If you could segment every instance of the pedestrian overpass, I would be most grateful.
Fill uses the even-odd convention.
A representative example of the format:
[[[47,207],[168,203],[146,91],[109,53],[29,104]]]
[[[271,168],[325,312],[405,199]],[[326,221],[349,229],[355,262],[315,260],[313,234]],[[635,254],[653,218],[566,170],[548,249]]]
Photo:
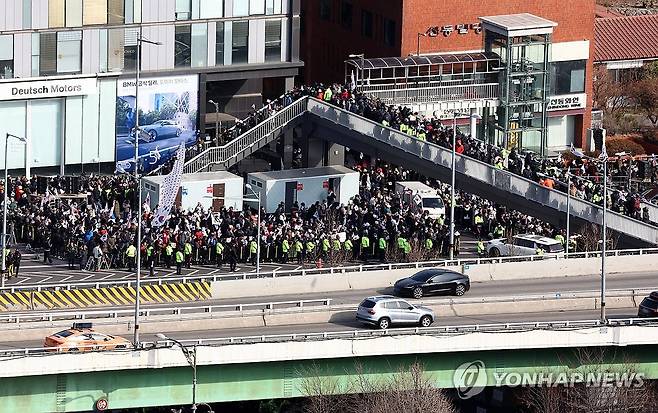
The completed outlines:
[[[547,322],[393,330],[389,331],[365,330],[330,333],[311,333],[241,338],[201,339],[182,343],[196,356],[197,374],[196,401],[205,403],[299,397],[308,395],[308,388],[319,382],[336,393],[349,391],[349,383],[364,375],[373,380],[386,378],[415,362],[421,362],[428,379],[438,388],[460,388],[463,384],[454,378],[458,368],[476,363],[482,376],[476,381],[481,386],[494,385],[501,374],[532,376],[540,373],[567,374],[580,372],[625,373],[641,374],[644,380],[658,378],[658,354],[655,350],[658,339],[658,329],[644,321],[630,319],[613,321],[605,326],[596,321]],[[109,409],[133,409],[158,406],[190,406],[192,398],[193,370],[180,348],[169,342],[160,342],[139,351],[124,350],[75,354],[32,352],[28,350],[4,350],[0,356],[0,406],[6,412],[73,412],[94,410],[97,402],[103,399]]]
[[[187,162],[184,169],[184,173],[196,173],[216,167],[228,168],[276,139],[293,128],[302,126],[305,139],[318,138],[352,148],[417,171],[426,176],[450,183],[452,150],[413,137],[312,97],[302,97],[224,146],[209,148]],[[499,170],[488,164],[469,157],[456,154],[456,187],[543,220],[562,228],[566,227],[567,205],[567,194],[547,188],[510,172]],[[643,222],[615,212],[608,211],[606,219],[607,227],[620,235],[619,242],[626,246],[658,245],[658,227]],[[603,215],[601,207],[581,199],[571,198],[570,216],[576,226],[588,223],[602,224]]]

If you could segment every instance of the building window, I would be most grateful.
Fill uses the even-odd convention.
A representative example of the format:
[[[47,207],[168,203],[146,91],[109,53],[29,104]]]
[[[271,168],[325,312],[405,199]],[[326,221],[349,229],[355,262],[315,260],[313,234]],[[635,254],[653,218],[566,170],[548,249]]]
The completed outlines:
[[[391,47],[395,46],[395,41],[396,36],[395,35],[396,25],[395,21],[389,19],[385,19],[384,24],[384,42],[387,46]]]
[[[123,66],[124,70],[135,70],[137,61],[137,53],[138,43],[137,39],[139,34],[137,28],[125,29],[124,41],[123,56]]]
[[[83,25],[103,24],[107,24],[108,6],[108,0],[88,0],[83,3]]]
[[[23,0],[22,16],[23,28],[24,29],[31,29],[32,27],[32,0]]]
[[[223,17],[224,0],[200,0],[199,9],[199,18],[216,18]]]
[[[319,9],[320,13],[320,18],[323,20],[327,20],[327,21],[331,19],[331,1],[333,0],[320,0],[320,5]]]
[[[40,75],[44,76],[57,74],[57,33],[52,32],[48,33],[40,33],[39,52],[40,59],[39,63],[40,71]]]
[[[372,38],[373,36],[373,16],[371,12],[362,9],[361,22],[361,32],[362,36]]]
[[[175,19],[178,20],[187,20],[191,19],[192,15],[192,0],[176,0]]]
[[[352,28],[353,6],[351,2],[345,1],[343,0],[341,8],[341,25],[345,28],[350,29]]]
[[[0,79],[10,79],[14,77],[14,64],[13,60],[14,56],[13,43],[13,35],[0,35]]]
[[[202,23],[198,24],[193,24],[191,30],[191,67],[203,67],[207,66],[208,56],[208,27],[207,23]]]
[[[232,27],[232,64],[244,64],[248,63],[249,26],[249,22],[245,21],[234,21]]]
[[[32,33],[31,42],[31,60],[32,76],[36,77],[40,75],[40,33]]]
[[[551,95],[556,95],[578,93],[584,93],[585,89],[585,78],[586,60],[579,60],[577,61],[573,61],[555,62],[551,63]]]
[[[275,15],[282,14],[282,0],[267,0],[266,3],[266,14],[269,15]]]
[[[108,0],[107,20],[109,24],[117,24],[132,23],[132,20],[126,18],[126,11],[129,10],[132,12],[132,1],[124,0]]]
[[[265,61],[281,61],[281,31],[282,27],[281,20],[274,20],[270,21],[266,21],[265,26]]]
[[[82,32],[80,31],[57,32],[57,73],[63,73],[72,74],[81,72],[81,50]]]
[[[215,64],[218,66],[224,65],[225,36],[224,26],[224,22],[216,22],[216,57]]]
[[[191,25],[177,25],[175,28],[175,48],[174,53],[175,67],[191,67]]]
[[[260,15],[265,14],[265,0],[251,0],[249,1],[250,5],[250,15]]]
[[[64,27],[64,16],[65,4],[64,0],[50,0],[48,3],[48,24],[50,28],[57,27]]]
[[[249,14],[249,0],[241,0],[237,1],[233,1],[233,16],[237,17],[246,16]]]
[[[66,27],[78,27],[82,26],[82,13],[83,9],[82,4],[82,0],[65,0],[65,21]]]

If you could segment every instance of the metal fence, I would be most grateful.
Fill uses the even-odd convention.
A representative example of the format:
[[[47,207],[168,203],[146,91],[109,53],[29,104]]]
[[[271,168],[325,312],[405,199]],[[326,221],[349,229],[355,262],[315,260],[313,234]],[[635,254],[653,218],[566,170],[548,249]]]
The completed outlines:
[[[291,333],[287,334],[232,337],[188,339],[178,340],[184,345],[195,346],[220,346],[242,344],[267,343],[275,343],[295,341],[309,342],[342,339],[350,340],[383,337],[396,337],[414,335],[437,336],[446,336],[461,335],[471,333],[506,333],[541,330],[556,331],[564,331],[603,327],[647,326],[655,327],[658,323],[658,318],[622,318],[618,319],[610,319],[604,322],[600,320],[573,320],[533,321],[505,323],[474,324],[428,327],[404,328],[384,330],[367,329],[324,332]],[[4,349],[0,350],[0,358],[46,355],[62,351],[58,348],[41,348],[26,348]],[[154,342],[141,342],[141,349],[165,348],[175,344],[171,339]],[[96,345],[89,348],[80,346],[79,350],[97,350]],[[133,351],[129,348],[112,351]]]
[[[256,273],[252,272],[185,276],[175,276],[153,279],[142,279],[141,284],[157,285],[173,283],[187,283],[201,281],[207,281],[211,282],[229,280],[319,275],[339,275],[347,273],[359,273],[371,271],[432,268],[441,267],[462,267],[468,265],[495,264],[513,262],[527,262],[581,258],[595,258],[601,255],[600,251],[583,252],[523,256],[480,258],[465,258],[449,260],[440,260],[406,263],[364,264],[325,268],[315,268],[292,270],[284,270]],[[107,281],[33,284],[13,285],[0,288],[0,292],[35,291],[62,289],[101,288],[112,286],[122,286],[129,287],[134,285],[134,280]],[[606,257],[658,254],[658,248],[645,248],[643,249],[634,249],[612,250],[606,251]]]
[[[140,315],[146,317],[159,315],[164,316],[171,315],[200,314],[209,314],[221,312],[241,312],[249,310],[300,309],[311,307],[316,309],[330,306],[332,299],[327,298],[314,299],[291,301],[265,302],[200,306],[184,306],[144,308],[140,309]],[[106,310],[78,311],[39,311],[16,313],[0,314],[0,324],[15,324],[48,321],[46,322],[73,320],[106,319],[117,319],[123,317],[131,317],[135,314],[133,309],[116,310],[108,309]]]
[[[196,173],[211,165],[218,164],[223,164],[229,161],[245,151],[254,151],[260,148],[259,143],[266,144],[264,141],[280,128],[286,125],[291,121],[306,112],[307,102],[307,97],[303,97],[294,102],[247,131],[235,139],[222,146],[208,148],[198,155],[186,162],[184,168],[184,173]]]
[[[404,104],[434,103],[488,99],[498,99],[499,83],[487,83],[485,84],[453,85],[416,88],[371,89],[364,93],[374,98],[379,99],[384,103],[397,105]]]

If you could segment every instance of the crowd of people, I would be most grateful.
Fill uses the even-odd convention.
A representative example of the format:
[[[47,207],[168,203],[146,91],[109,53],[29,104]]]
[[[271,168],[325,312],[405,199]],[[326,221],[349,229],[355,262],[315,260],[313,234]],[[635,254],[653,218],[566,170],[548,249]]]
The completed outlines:
[[[325,264],[356,260],[418,260],[448,256],[450,251],[449,226],[445,218],[433,218],[403,201],[394,191],[396,181],[421,180],[437,189],[447,207],[450,203],[449,186],[400,167],[362,157],[351,163],[361,174],[360,194],[345,205],[337,204],[331,191],[328,200],[311,205],[295,204],[288,214],[282,204],[276,212],[268,214],[263,211],[223,209],[219,211],[206,210],[199,206],[190,212],[175,208],[164,227],[156,227],[151,224],[152,212],[147,204],[143,205],[143,239],[137,244],[137,193],[134,179],[126,175],[83,175],[77,180],[74,192],[82,196],[64,196],[63,177],[49,179],[46,193],[37,194],[38,177],[11,179],[7,184],[10,234],[18,241],[42,249],[44,262],[51,262],[53,257],[65,258],[71,267],[95,271],[112,267],[133,269],[136,265],[137,247],[151,273],[157,266],[176,267],[178,273],[192,264],[226,266],[235,271],[238,262],[254,264],[260,246],[261,261]],[[232,128],[224,131],[217,144],[228,142],[301,97],[311,95],[426,141],[451,148],[452,131],[437,119],[419,115],[404,107],[388,106],[338,85],[325,86],[295,88],[279,100],[271,101]],[[481,160],[536,181],[548,187],[566,190],[567,173],[572,174],[570,194],[598,204],[602,204],[601,173],[598,163],[575,158],[540,159],[533,154],[498,148],[459,133],[455,150],[461,154]],[[478,253],[482,254],[481,240],[502,237],[521,232],[539,234],[564,240],[563,234],[551,226],[536,219],[458,190],[455,205],[455,220],[458,230],[470,232],[478,239]],[[614,210],[647,221],[646,211],[641,211],[637,197],[620,190],[609,191],[608,205]],[[20,265],[20,254],[16,264],[16,253],[6,248],[5,253],[16,274]],[[619,160],[618,168],[611,168],[613,174],[624,174],[626,168],[633,168],[632,162]],[[453,247],[459,252],[459,231]],[[257,213],[261,219],[261,229],[257,228]]]
[[[396,181],[421,179],[436,189],[449,206],[449,186],[434,180],[428,180],[412,171],[376,160],[364,158],[353,162],[353,167],[361,173],[360,193],[346,205],[339,205],[331,191],[327,200],[310,205],[295,204],[291,212],[286,214],[282,203],[276,212],[269,214],[261,211],[261,229],[257,228],[257,211],[248,209],[241,211],[223,208],[218,211],[207,210],[199,206],[189,211],[174,209],[166,225],[162,228],[151,225],[152,212],[147,202],[143,204],[143,239],[139,246],[144,266],[152,271],[157,267],[176,268],[178,273],[193,264],[223,266],[235,271],[238,262],[255,264],[259,239],[261,261],[321,265],[338,264],[349,261],[421,260],[449,256],[449,225],[444,217],[434,218],[402,200],[394,190]],[[52,262],[53,257],[66,259],[70,267],[95,271],[111,267],[133,269],[136,265],[137,245],[135,241],[137,225],[135,180],[129,176],[82,175],[74,192],[84,194],[78,197],[63,195],[62,179],[56,177],[50,180],[45,195],[37,195],[37,177],[9,180],[9,232],[18,241],[43,250],[43,262]],[[458,190],[455,208],[456,232],[455,253],[459,253],[460,230],[469,232],[482,239],[504,236],[521,231],[556,236],[555,229],[535,219]]]
[[[300,86],[288,92],[279,99],[272,101],[268,100],[259,111],[254,106],[246,118],[237,122],[235,126],[224,131],[215,144],[226,144],[301,97],[312,96],[413,136],[420,140],[431,142],[447,148],[452,148],[452,130],[436,118],[419,114],[404,106],[391,106],[357,92],[348,86],[336,84],[326,86],[320,84],[313,86]],[[529,151],[521,153],[516,149],[509,150],[491,145],[459,132],[455,149],[457,153],[474,158],[559,190],[568,191],[573,195],[599,205],[603,205],[603,193],[602,182],[603,170],[601,162],[574,156],[560,156],[552,159],[540,157]],[[647,161],[638,162],[628,158],[621,158],[609,163],[609,186],[618,185],[608,192],[608,206],[612,210],[649,223],[649,210],[641,207],[642,199],[641,194],[628,191],[632,179],[650,180],[654,185],[658,182],[658,160],[654,157]],[[202,147],[198,146],[188,151],[188,156],[196,155]],[[567,188],[567,173],[573,176],[571,187]]]

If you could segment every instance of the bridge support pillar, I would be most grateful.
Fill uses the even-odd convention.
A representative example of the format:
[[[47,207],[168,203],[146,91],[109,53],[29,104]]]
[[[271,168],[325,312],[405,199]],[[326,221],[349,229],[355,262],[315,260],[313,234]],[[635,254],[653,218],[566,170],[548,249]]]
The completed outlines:
[[[282,155],[283,165],[284,169],[288,169],[292,168],[293,157],[293,153],[294,145],[293,147],[294,133],[294,129],[290,129],[286,131],[282,137],[283,143],[282,148],[282,152],[281,157]]]

